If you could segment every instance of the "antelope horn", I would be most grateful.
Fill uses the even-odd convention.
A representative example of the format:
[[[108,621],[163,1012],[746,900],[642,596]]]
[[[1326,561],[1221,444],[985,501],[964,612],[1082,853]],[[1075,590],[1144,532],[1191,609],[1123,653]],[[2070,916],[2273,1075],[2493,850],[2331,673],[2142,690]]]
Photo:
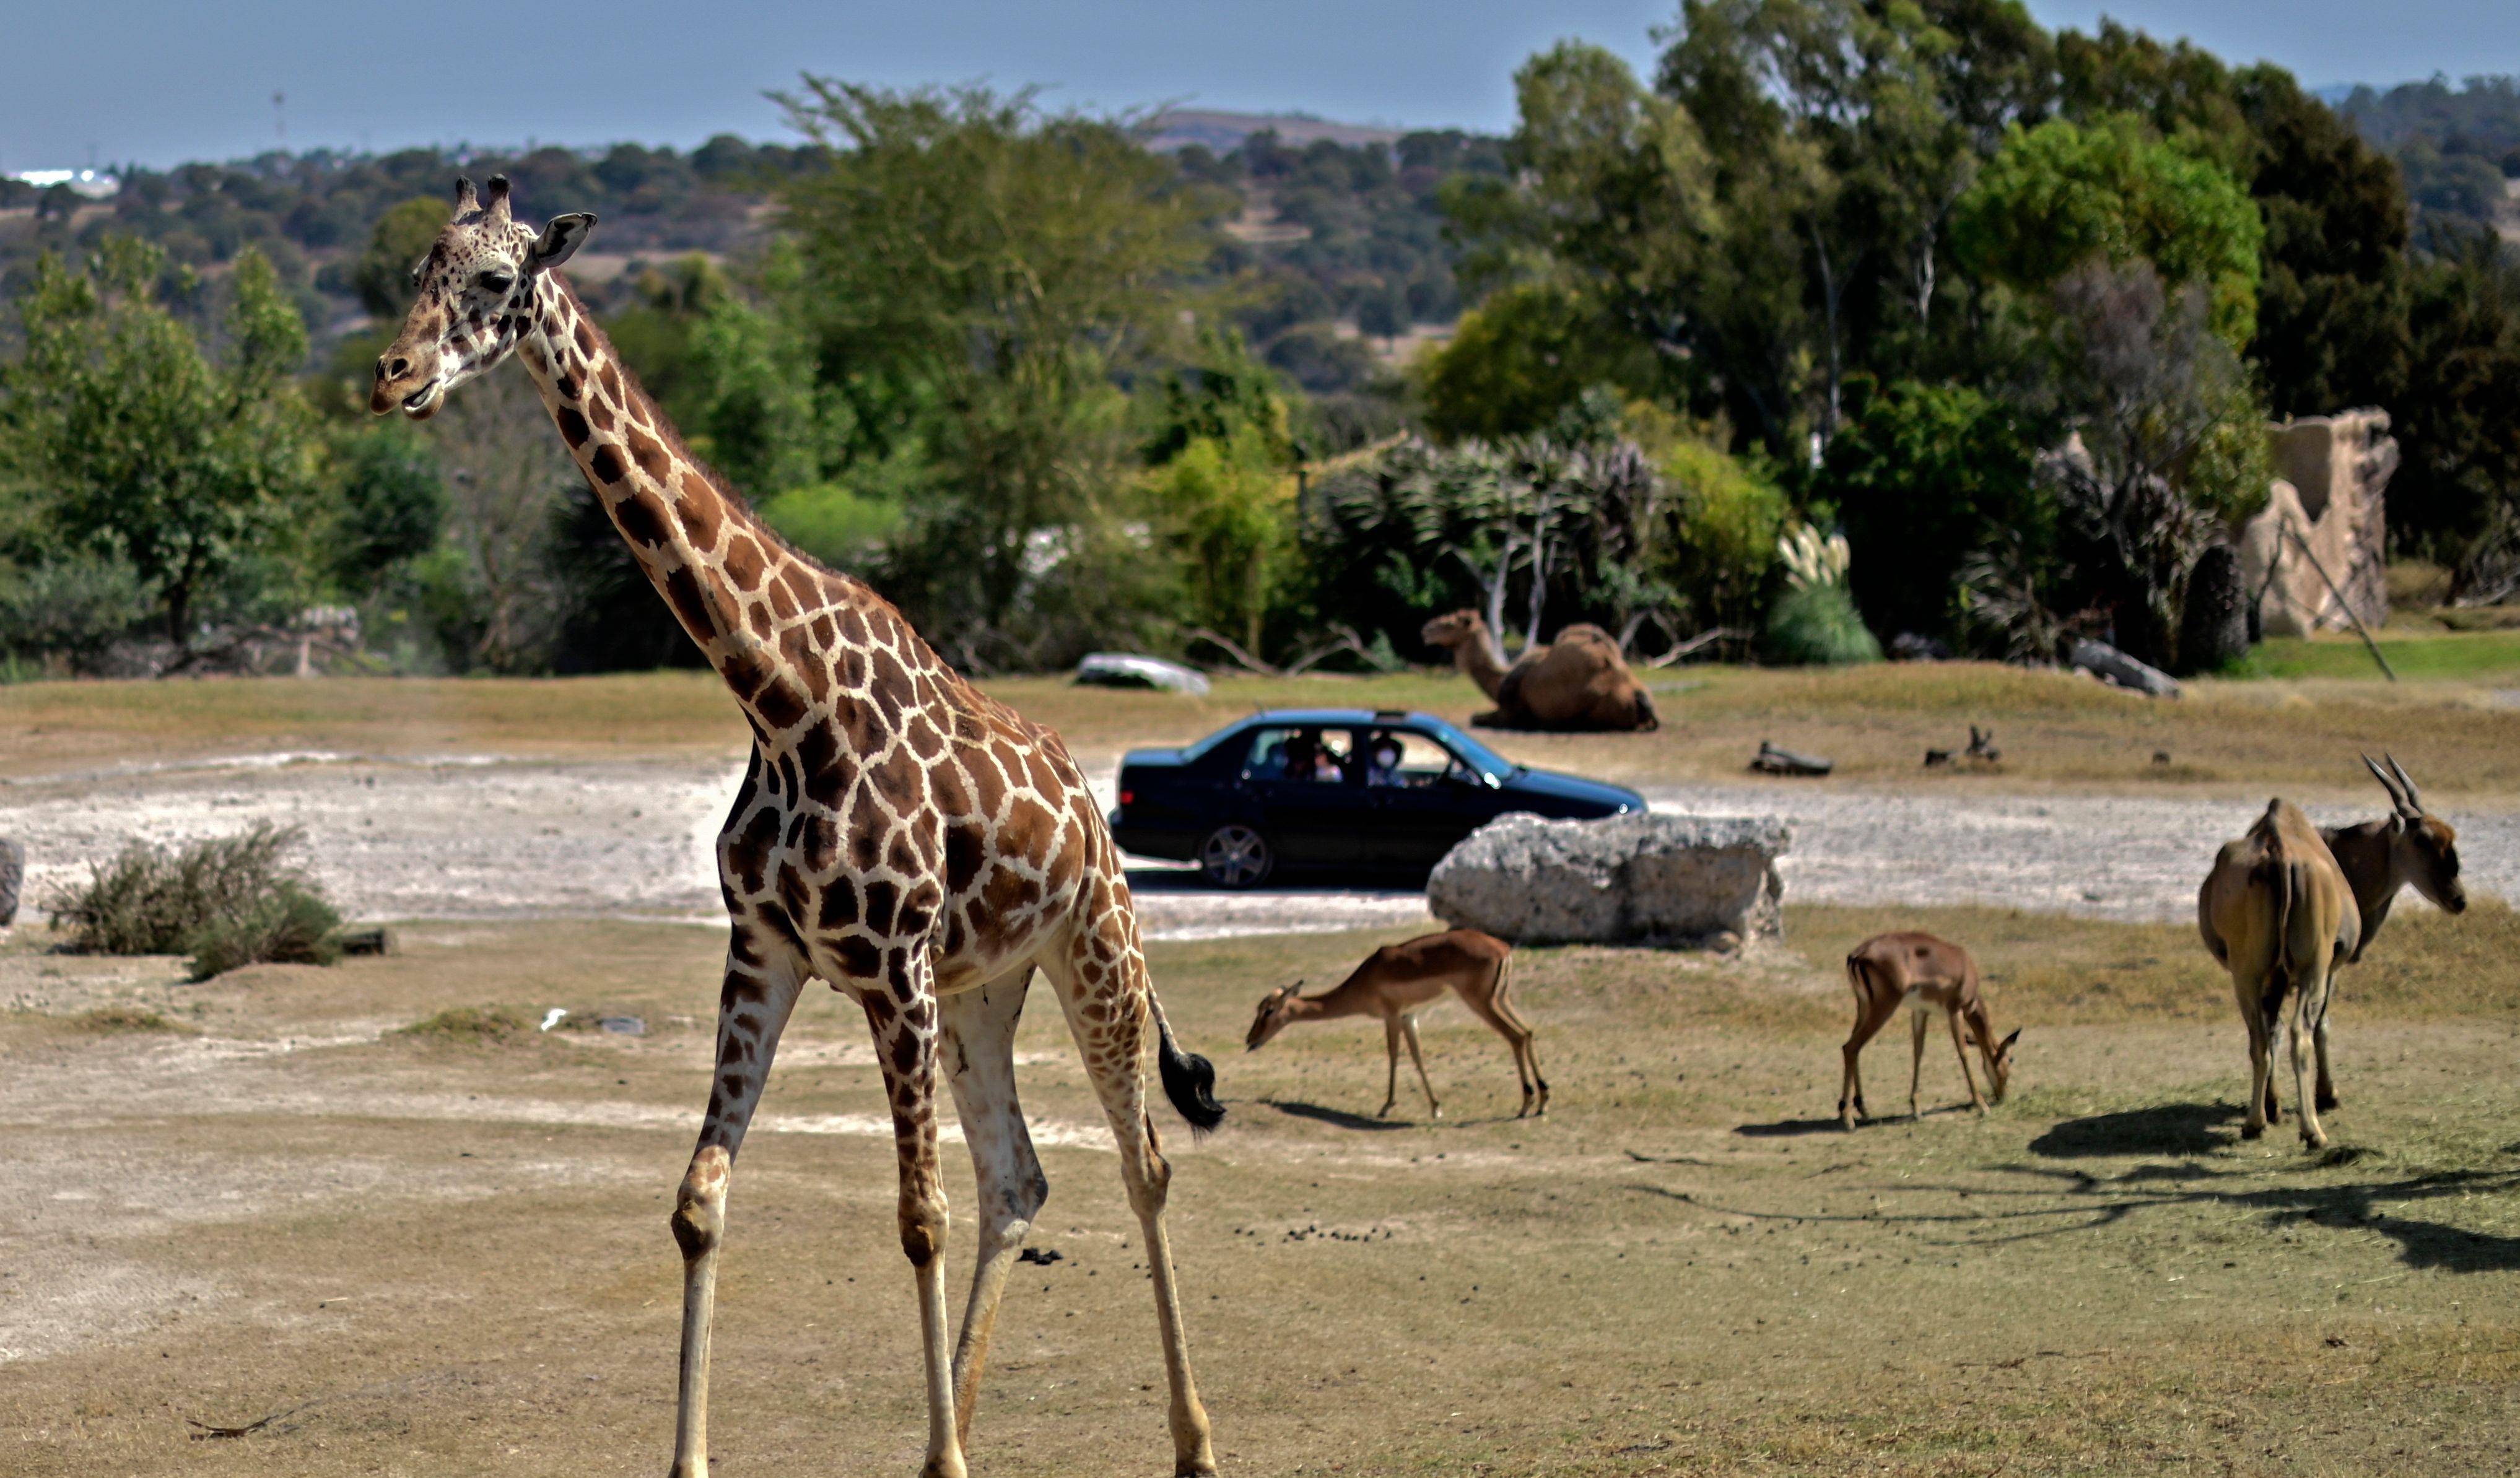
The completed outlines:
[[[2396,781],[2365,753],[2361,756],[2363,762],[2390,796],[2394,808],[2404,811],[2407,801]]]
[[[2423,806],[2415,784],[2392,755],[2384,751],[2384,756],[2402,785],[2407,809],[2411,816],[2420,816],[2423,812]]]
[[[474,184],[470,178],[460,176],[456,184],[454,201],[455,212],[458,216],[467,215],[478,210],[480,206]]]

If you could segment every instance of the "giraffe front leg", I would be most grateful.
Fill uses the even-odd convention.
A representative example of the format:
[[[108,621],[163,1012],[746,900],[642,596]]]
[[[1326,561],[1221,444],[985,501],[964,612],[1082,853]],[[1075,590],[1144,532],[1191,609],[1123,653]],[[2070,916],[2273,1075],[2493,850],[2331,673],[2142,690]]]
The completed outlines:
[[[698,1142],[678,1191],[670,1226],[685,1262],[685,1292],[673,1478],[707,1478],[706,1398],[718,1256],[723,1240],[726,1199],[733,1162],[757,1103],[781,1034],[793,1008],[803,972],[784,948],[761,948],[740,931],[726,965],[718,1023],[715,1076]]]
[[[935,1087],[939,1015],[926,950],[917,945],[892,952],[905,962],[887,981],[860,983],[860,1000],[872,1027],[893,1118],[900,1176],[899,1226],[902,1248],[912,1267],[921,1319],[923,1364],[930,1431],[921,1478],[967,1478],[955,1414],[943,1265],[949,1208],[941,1181]]]
[[[1046,1200],[1048,1186],[1022,1118],[1013,1071],[1014,1037],[1033,970],[1027,963],[1018,974],[939,1002],[944,1034],[943,1060],[975,1171],[979,1225],[972,1286],[953,1356],[956,1431],[968,1450],[978,1385],[986,1360],[999,1304],[1033,1219]]]

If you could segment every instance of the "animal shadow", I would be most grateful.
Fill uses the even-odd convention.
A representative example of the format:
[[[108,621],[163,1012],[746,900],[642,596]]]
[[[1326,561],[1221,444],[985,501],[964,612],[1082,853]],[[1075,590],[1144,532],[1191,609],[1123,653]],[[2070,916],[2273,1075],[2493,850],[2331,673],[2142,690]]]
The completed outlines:
[[[1268,1099],[1269,1105],[1283,1113],[1354,1130],[1384,1132],[1417,1127],[1412,1120],[1376,1118],[1301,1100]]]
[[[1791,1119],[1764,1124],[1747,1124],[1736,1126],[1733,1132],[1739,1136],[1757,1138],[1794,1137],[1826,1133],[1833,1134],[1842,1132],[1840,1120],[1834,1117],[1822,1119]]]
[[[2051,1158],[2133,1155],[2198,1155],[2228,1147],[2234,1138],[2221,1128],[2241,1118],[2244,1110],[2233,1104],[2176,1103],[2096,1115],[2059,1123],[2031,1142],[2028,1147],[2033,1153]]]

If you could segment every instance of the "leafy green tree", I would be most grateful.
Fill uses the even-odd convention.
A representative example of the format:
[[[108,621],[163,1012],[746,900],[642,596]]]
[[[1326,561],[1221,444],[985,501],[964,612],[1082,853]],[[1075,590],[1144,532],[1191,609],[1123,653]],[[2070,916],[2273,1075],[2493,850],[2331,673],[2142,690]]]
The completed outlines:
[[[448,207],[441,198],[418,198],[403,200],[378,219],[350,273],[351,285],[365,310],[380,320],[398,320],[407,310],[413,298],[412,273],[445,225]]]
[[[127,563],[156,596],[168,639],[182,651],[192,641],[196,599],[274,540],[289,510],[302,504],[311,487],[304,411],[292,378],[306,354],[304,327],[264,256],[248,250],[237,257],[224,323],[225,362],[212,359],[163,300],[163,252],[128,238],[108,237],[92,258],[74,269],[48,255],[19,306],[24,352],[0,377],[0,450],[22,481],[53,490],[45,517],[69,545]]]
[[[1901,381],[1872,397],[1832,443],[1813,490],[1815,498],[1834,503],[1853,552],[1848,583],[1868,622],[1885,633],[1912,632],[1949,640],[1958,635],[1963,614],[1957,578],[1962,560],[2003,531],[2044,552],[2054,540],[2054,509],[2034,485],[2035,430],[2009,406],[1968,386]]]
[[[1225,437],[1197,436],[1171,461],[1148,474],[1153,502],[1188,571],[1191,623],[1231,635],[1248,652],[1257,653],[1263,646],[1264,627],[1292,560],[1295,517],[1294,479],[1264,428],[1248,424]]]
[[[1964,257],[1979,270],[2017,289],[2040,293],[2095,260],[2116,267],[2144,262],[2174,287],[2196,284],[2210,294],[2213,328],[2236,350],[2248,344],[2254,331],[2264,231],[2255,203],[2223,166],[2151,138],[2132,116],[2117,115],[2087,127],[2062,118],[2011,133],[1958,206],[1957,228]]]
[[[1526,283],[1497,291],[1460,320],[1452,339],[1420,360],[1418,379],[1429,429],[1442,438],[1479,437],[1493,439],[1542,430],[1596,385],[1610,385],[1634,394],[1645,392],[1656,381],[1652,354],[1582,293],[1545,283]]]
[[[1116,378],[1153,364],[1176,330],[1181,281],[1205,255],[1217,198],[1182,184],[1171,161],[1141,147],[1124,121],[1043,112],[1028,92],[1000,96],[982,88],[895,92],[809,76],[785,102],[792,121],[826,151],[826,167],[793,180],[785,197],[803,261],[800,298],[781,305],[810,326],[823,378],[839,385],[855,417],[854,465],[916,442],[933,469],[930,489],[894,544],[904,598],[949,650],[1023,646],[1008,625],[1021,596],[1045,574],[1040,535],[1111,516],[1107,494],[1126,483],[1126,399]]]
[[[360,592],[396,567],[425,554],[436,543],[447,518],[449,500],[444,475],[432,451],[418,431],[390,421],[343,437],[331,470],[338,501],[335,522],[326,540],[332,575],[345,591]]]

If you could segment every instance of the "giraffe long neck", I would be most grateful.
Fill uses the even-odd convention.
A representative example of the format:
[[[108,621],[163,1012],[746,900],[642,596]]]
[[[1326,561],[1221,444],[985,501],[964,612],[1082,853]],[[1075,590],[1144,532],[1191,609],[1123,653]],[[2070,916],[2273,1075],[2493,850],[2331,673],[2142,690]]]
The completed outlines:
[[[766,732],[788,728],[797,715],[797,693],[782,635],[823,604],[823,574],[795,557],[686,452],[670,423],[617,357],[612,345],[566,284],[547,273],[537,282],[530,327],[518,350],[576,463],[638,562],[675,616]]]

